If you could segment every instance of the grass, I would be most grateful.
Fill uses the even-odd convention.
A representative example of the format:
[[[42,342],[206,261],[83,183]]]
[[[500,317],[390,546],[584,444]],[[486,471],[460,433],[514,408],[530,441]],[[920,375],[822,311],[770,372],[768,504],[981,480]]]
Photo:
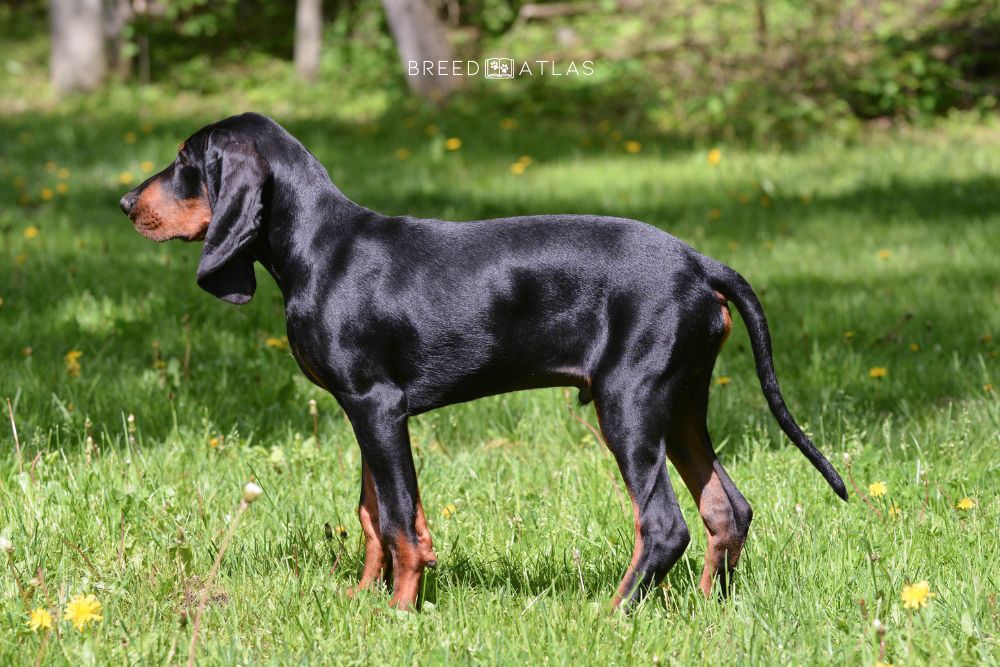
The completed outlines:
[[[94,593],[103,605],[103,620],[80,633],[62,621],[46,646],[48,664],[184,663],[199,597],[209,595],[197,650],[201,664],[263,663],[740,664],[874,664],[881,655],[872,620],[886,624],[883,659],[900,665],[1000,663],[998,592],[1000,364],[1000,140],[995,127],[950,123],[936,129],[871,135],[855,145],[821,139],[794,151],[755,151],[725,145],[715,167],[700,149],[613,118],[554,118],[467,102],[441,113],[388,105],[378,113],[268,106],[327,165],[335,182],[352,198],[379,211],[459,218],[570,210],[630,216],[654,223],[741,271],[759,291],[772,325],[778,374],[791,409],[841,471],[848,451],[858,487],[883,480],[887,496],[843,504],[781,435],[765,408],[741,323],[720,358],[709,426],[727,468],[756,511],[732,597],[704,601],[696,589],[705,542],[693,502],[671,471],[694,541],[664,583],[630,619],[607,613],[608,601],[631,556],[631,517],[612,458],[572,415],[595,421],[560,390],[517,393],[444,409],[412,420],[414,451],[440,565],[425,581],[423,614],[396,614],[381,589],[351,601],[343,594],[360,572],[362,549],[355,514],[360,464],[356,444],[337,404],[306,381],[281,343],[284,327],[280,294],[263,273],[253,303],[230,307],[196,288],[197,247],[153,244],[136,235],[115,204],[149,160],[159,168],[200,124],[241,108],[222,97],[194,100],[116,88],[98,101],[6,111],[0,118],[5,143],[0,159],[0,396],[13,399],[25,472],[8,437],[0,461],[0,531],[13,542],[12,573],[0,580],[0,663],[33,664],[42,638],[26,627],[27,611],[45,602],[55,611],[76,593]],[[244,516],[210,591],[202,589],[246,482],[253,476],[266,491]],[[902,586],[926,579],[935,595],[922,611],[903,609]],[[309,399],[319,402],[318,438],[314,438]],[[519,176],[510,169],[524,155],[533,160]],[[976,501],[972,510],[954,508],[963,496]],[[463,140],[460,150],[445,149],[451,136]],[[65,355],[78,350],[76,376]],[[15,578],[35,599],[23,602]]]

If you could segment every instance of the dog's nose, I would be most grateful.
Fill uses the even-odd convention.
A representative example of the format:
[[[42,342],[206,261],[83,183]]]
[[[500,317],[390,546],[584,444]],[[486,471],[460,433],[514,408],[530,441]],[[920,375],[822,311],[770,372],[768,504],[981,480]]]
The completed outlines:
[[[122,197],[119,203],[121,209],[126,215],[130,214],[134,206],[138,196],[137,191],[133,190]]]

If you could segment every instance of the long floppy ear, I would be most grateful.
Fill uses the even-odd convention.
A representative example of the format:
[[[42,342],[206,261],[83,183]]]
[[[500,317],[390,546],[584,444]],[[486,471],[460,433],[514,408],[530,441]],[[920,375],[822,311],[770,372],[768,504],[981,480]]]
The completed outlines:
[[[205,176],[213,211],[197,272],[197,283],[205,290],[224,301],[239,305],[249,302],[255,290],[254,260],[247,250],[259,234],[262,223],[264,186],[270,174],[266,163],[250,143],[231,140],[216,148],[210,148],[206,157]]]

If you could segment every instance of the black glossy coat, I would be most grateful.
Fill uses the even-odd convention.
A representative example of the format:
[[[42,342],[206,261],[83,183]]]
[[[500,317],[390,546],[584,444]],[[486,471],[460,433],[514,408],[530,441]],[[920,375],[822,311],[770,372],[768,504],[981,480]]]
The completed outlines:
[[[635,220],[581,215],[553,215],[461,222],[383,216],[349,201],[333,184],[322,165],[278,124],[258,114],[244,114],[207,126],[187,140],[177,162],[153,178],[191,196],[193,168],[207,191],[212,214],[197,275],[201,287],[235,305],[249,302],[255,287],[253,262],[260,262],[277,282],[285,299],[288,336],[295,359],[311,380],[334,395],[351,420],[376,491],[380,529],[397,561],[399,540],[416,544],[419,498],[406,425],[410,415],[496,393],[547,386],[577,386],[583,401],[595,400],[604,436],[619,464],[636,511],[637,551],[619,597],[632,602],[664,575],[686,546],[689,537],[664,468],[669,454],[700,502],[707,527],[730,535],[743,546],[751,510],[715,458],[704,427],[710,372],[731,324],[724,302],[733,301],[747,323],[765,397],[783,429],[842,497],[846,497],[840,477],[795,424],[782,399],[774,374],[766,322],[752,289],[738,274],[662,231]],[[125,197],[134,201],[149,181]],[[716,487],[711,504],[700,499]]]

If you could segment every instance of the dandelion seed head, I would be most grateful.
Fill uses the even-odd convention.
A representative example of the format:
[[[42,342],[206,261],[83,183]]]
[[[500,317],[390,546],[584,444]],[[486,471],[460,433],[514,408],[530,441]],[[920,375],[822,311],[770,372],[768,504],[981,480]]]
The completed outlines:
[[[243,501],[249,504],[253,502],[263,493],[263,489],[260,486],[253,482],[249,482],[244,486],[243,493]]]

